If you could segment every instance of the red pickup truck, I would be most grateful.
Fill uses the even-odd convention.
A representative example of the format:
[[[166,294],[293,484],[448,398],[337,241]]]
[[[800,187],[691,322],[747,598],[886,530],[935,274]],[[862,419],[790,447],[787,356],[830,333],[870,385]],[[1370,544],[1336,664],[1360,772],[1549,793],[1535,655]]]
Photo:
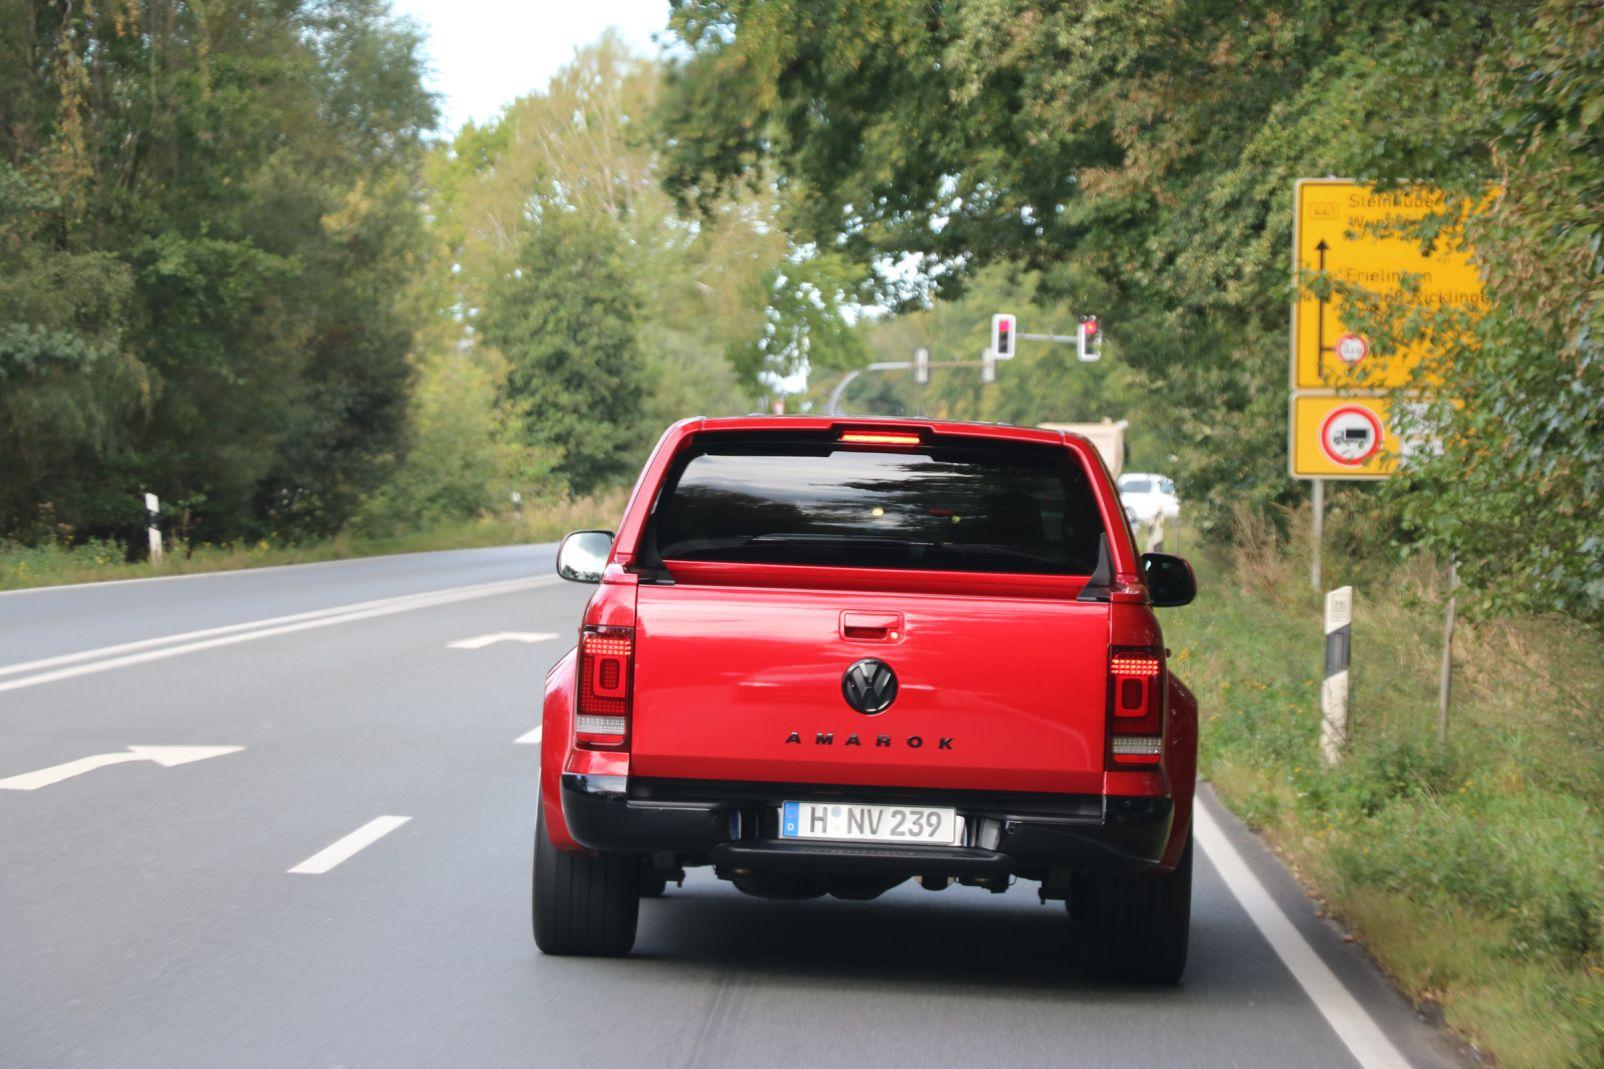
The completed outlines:
[[[926,420],[753,417],[685,420],[665,432],[636,485],[618,532],[578,531],[563,542],[556,565],[564,578],[597,584],[574,648],[546,677],[533,892],[533,935],[546,954],[622,955],[633,947],[641,895],[658,895],[690,865],[706,866],[744,892],[768,898],[872,898],[912,878],[931,891],[959,883],[1001,892],[1018,879],[1038,881],[1041,900],[1064,900],[1095,974],[1173,984],[1184,970],[1189,928],[1197,711],[1193,695],[1169,673],[1155,606],[1188,604],[1196,590],[1191,570],[1180,557],[1137,553],[1115,487],[1092,444],[1065,432]]]

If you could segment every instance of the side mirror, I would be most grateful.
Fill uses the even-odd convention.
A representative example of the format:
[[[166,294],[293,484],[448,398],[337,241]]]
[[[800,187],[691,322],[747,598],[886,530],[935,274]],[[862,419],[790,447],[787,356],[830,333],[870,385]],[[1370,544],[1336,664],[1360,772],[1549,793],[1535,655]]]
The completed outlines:
[[[583,530],[568,534],[560,545],[556,559],[556,568],[558,575],[567,580],[586,583],[599,583],[611,551],[614,538],[613,532],[600,530]]]
[[[1189,563],[1179,556],[1161,553],[1146,553],[1141,558],[1146,582],[1152,602],[1155,607],[1177,607],[1189,604],[1195,599],[1197,590],[1195,578]]]

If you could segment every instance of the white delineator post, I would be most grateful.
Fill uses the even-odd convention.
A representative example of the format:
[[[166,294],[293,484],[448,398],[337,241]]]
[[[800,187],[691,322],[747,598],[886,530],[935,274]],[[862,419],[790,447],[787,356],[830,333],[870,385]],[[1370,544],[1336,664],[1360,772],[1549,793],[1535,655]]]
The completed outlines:
[[[1347,731],[1353,588],[1347,586],[1327,592],[1325,599],[1325,671],[1321,695],[1322,722],[1321,731],[1321,752],[1328,766],[1336,764],[1346,743]]]
[[[161,564],[163,556],[162,536],[157,524],[157,518],[159,510],[159,500],[155,494],[147,492],[145,496],[145,505],[149,516],[148,535],[150,562],[154,565]]]

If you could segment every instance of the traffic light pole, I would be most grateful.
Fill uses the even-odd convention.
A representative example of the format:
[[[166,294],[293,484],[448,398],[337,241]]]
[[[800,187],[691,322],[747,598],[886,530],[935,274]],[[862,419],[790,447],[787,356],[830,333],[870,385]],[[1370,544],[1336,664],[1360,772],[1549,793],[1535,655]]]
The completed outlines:
[[[928,361],[928,350],[921,349],[915,361],[887,361],[875,362],[847,372],[832,390],[826,403],[826,413],[831,416],[840,415],[840,402],[847,387],[866,371],[915,370],[917,378],[922,382],[926,379],[930,368],[972,366],[978,363],[982,368],[982,383],[994,382],[996,363],[1014,358],[1018,339],[1077,345],[1079,359],[1085,362],[1100,360],[1097,318],[1083,315],[1079,332],[1072,335],[1049,333],[1025,333],[1017,331],[1017,317],[1010,313],[1000,313],[992,316],[992,345],[985,351],[980,361]]]
[[[865,372],[901,370],[912,370],[915,366],[914,361],[884,361],[872,363],[847,372],[832,390],[826,403],[826,414],[830,416],[841,416],[839,405],[846,388]],[[984,361],[973,361],[956,360],[952,361],[929,361],[926,367],[937,368],[971,367],[983,365]]]
[[[861,368],[851,370],[839,381],[832,391],[826,405],[828,415],[833,416],[840,415],[839,403],[846,388],[862,374],[867,371],[878,371],[910,369],[914,367],[913,361],[886,361],[870,363]]]

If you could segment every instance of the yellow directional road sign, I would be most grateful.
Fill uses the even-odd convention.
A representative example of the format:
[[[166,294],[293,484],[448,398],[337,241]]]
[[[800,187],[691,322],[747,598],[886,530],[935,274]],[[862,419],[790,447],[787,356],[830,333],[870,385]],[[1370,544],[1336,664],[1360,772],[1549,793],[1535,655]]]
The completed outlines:
[[[1447,305],[1485,307],[1480,277],[1464,252],[1437,250],[1430,258],[1421,254],[1418,238],[1378,233],[1375,227],[1414,222],[1443,209],[1443,193],[1419,187],[1382,192],[1348,180],[1304,179],[1296,183],[1294,225],[1294,270],[1301,281],[1308,272],[1325,271],[1334,282],[1360,286],[1383,295],[1400,293],[1405,275],[1419,276],[1419,288],[1412,300],[1431,307]],[[1343,321],[1340,295],[1321,301],[1302,284],[1293,308],[1291,385],[1294,390],[1363,388],[1389,389],[1405,385],[1423,353],[1405,350],[1394,354],[1379,368],[1368,340]]]
[[[1388,398],[1372,396],[1327,396],[1294,394],[1290,400],[1289,469],[1293,477],[1339,479],[1386,478],[1396,470],[1402,446],[1391,424]]]

